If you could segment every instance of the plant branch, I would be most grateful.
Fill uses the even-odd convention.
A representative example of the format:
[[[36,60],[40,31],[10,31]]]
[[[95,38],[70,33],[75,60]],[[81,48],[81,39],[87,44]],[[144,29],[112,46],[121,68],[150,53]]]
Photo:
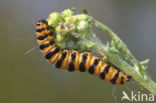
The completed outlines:
[[[74,50],[72,49],[77,49],[81,51],[90,50],[95,50],[97,54],[100,54],[103,58],[104,60],[108,60],[108,62],[112,64],[126,73],[132,76],[136,81],[147,89],[151,92],[156,95],[156,83],[151,80],[144,71],[148,68],[147,65],[149,61],[148,59],[141,62],[138,61],[132,54],[121,39],[110,29],[109,28],[93,18],[94,17],[89,16],[88,13],[74,15],[74,10],[73,8],[71,9],[67,9],[62,12],[63,13],[54,12],[50,14],[47,20],[49,25],[55,28],[56,36],[54,39],[56,43],[56,45],[63,49],[64,48],[69,48],[69,43],[72,42],[75,44],[69,49]],[[106,33],[112,37],[112,40],[107,42],[107,44],[102,43],[100,39],[98,39],[92,30],[92,25],[94,25],[99,29]]]
[[[131,53],[129,50],[119,37],[110,29],[106,26],[94,19],[94,24],[95,26],[111,36],[117,40],[118,40],[119,43],[121,43],[124,50],[127,54],[128,55],[130,56],[134,64],[134,67],[133,67],[124,61],[120,58],[114,55],[112,55],[108,52],[98,43],[95,43],[100,45],[96,46],[99,50],[99,53],[100,51],[102,55],[103,53],[103,56],[107,55],[107,58],[108,56],[110,62],[125,72],[131,75],[132,75],[133,79],[135,79],[140,84],[150,91],[151,92],[156,95],[156,83],[154,82],[149,78],[147,76],[141,65],[143,64],[147,64],[149,61],[149,59],[146,60],[139,63]],[[100,49],[103,49],[101,52]],[[141,71],[143,72],[140,73],[140,71]],[[139,68],[139,71],[138,70]]]

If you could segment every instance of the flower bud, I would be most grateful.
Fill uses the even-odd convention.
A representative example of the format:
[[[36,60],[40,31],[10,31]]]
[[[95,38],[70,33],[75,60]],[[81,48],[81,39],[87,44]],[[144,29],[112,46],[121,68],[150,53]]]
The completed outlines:
[[[74,14],[73,10],[71,9],[65,9],[62,13],[62,17],[66,18],[65,17],[73,16]]]
[[[63,22],[63,19],[61,15],[57,12],[54,12],[50,14],[47,20],[48,20],[48,25],[50,25],[55,28],[62,20]]]
[[[78,30],[80,30],[80,31],[85,31],[86,29],[89,29],[89,24],[86,21],[81,21],[79,22],[78,26],[77,26]],[[87,31],[88,31],[88,30]]]

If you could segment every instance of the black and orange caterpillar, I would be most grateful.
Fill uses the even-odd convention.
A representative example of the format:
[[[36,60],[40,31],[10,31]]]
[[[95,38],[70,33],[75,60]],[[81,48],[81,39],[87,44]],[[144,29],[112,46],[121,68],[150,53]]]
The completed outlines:
[[[56,45],[53,39],[55,32],[53,27],[49,26],[46,20],[39,20],[36,25],[36,31],[38,44],[41,51],[44,55],[45,57],[50,63],[55,64],[56,68],[59,68],[66,69],[71,72],[75,70],[80,70],[78,71],[83,72],[87,71],[91,74],[93,74],[97,75],[102,79],[109,81],[114,84],[123,84],[127,82],[131,79],[131,76],[119,71],[113,67],[104,62],[103,60],[97,57],[93,56],[92,55],[90,52],[81,52],[74,50],[75,51],[70,51],[66,49],[62,50],[56,46]]]

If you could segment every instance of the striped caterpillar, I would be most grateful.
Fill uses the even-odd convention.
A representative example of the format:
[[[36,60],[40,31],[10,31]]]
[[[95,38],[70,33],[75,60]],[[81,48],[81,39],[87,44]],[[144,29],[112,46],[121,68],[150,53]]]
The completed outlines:
[[[80,70],[78,71],[83,72],[87,71],[91,74],[97,75],[102,79],[110,82],[114,84],[123,84],[127,82],[131,79],[131,76],[120,71],[119,71],[113,67],[104,62],[103,60],[97,57],[93,56],[92,55],[90,52],[81,52],[74,50],[75,51],[70,51],[66,49],[61,50],[63,49],[58,48],[53,40],[54,33],[53,29],[54,30],[51,26],[49,26],[46,20],[39,20],[36,25],[36,32],[38,44],[41,51],[44,55],[45,57],[50,63],[55,64],[55,67],[65,69],[71,72],[75,70]]]

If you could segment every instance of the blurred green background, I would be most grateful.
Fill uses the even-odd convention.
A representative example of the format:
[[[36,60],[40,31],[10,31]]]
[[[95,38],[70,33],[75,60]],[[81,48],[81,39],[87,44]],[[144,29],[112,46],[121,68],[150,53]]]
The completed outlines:
[[[38,47],[35,36],[35,32],[34,30],[35,24],[33,23],[40,19],[47,18],[50,13],[56,11],[60,12],[65,9],[69,8],[74,7],[79,11],[84,8],[88,10],[90,14],[98,20],[107,25],[116,33],[120,36],[122,40],[126,43],[134,55],[138,60],[143,60],[147,58],[151,60],[149,64],[149,69],[146,71],[150,78],[156,81],[156,64],[155,66],[156,57],[156,0],[0,0],[0,29],[1,33],[0,48],[1,46],[0,55],[0,103],[74,103],[98,103],[112,103],[121,102],[122,92],[123,90],[129,93],[133,90],[134,91],[140,91],[143,93],[149,93],[146,89],[142,89],[133,79],[128,84],[120,86],[115,86],[107,82],[100,80],[97,76],[88,75],[88,73],[71,72],[56,69],[49,63],[43,57],[38,48],[34,50],[26,55],[24,54],[33,47]],[[99,30],[95,29],[96,33],[103,41],[109,37]],[[130,102],[124,101],[124,103],[128,103]]]

